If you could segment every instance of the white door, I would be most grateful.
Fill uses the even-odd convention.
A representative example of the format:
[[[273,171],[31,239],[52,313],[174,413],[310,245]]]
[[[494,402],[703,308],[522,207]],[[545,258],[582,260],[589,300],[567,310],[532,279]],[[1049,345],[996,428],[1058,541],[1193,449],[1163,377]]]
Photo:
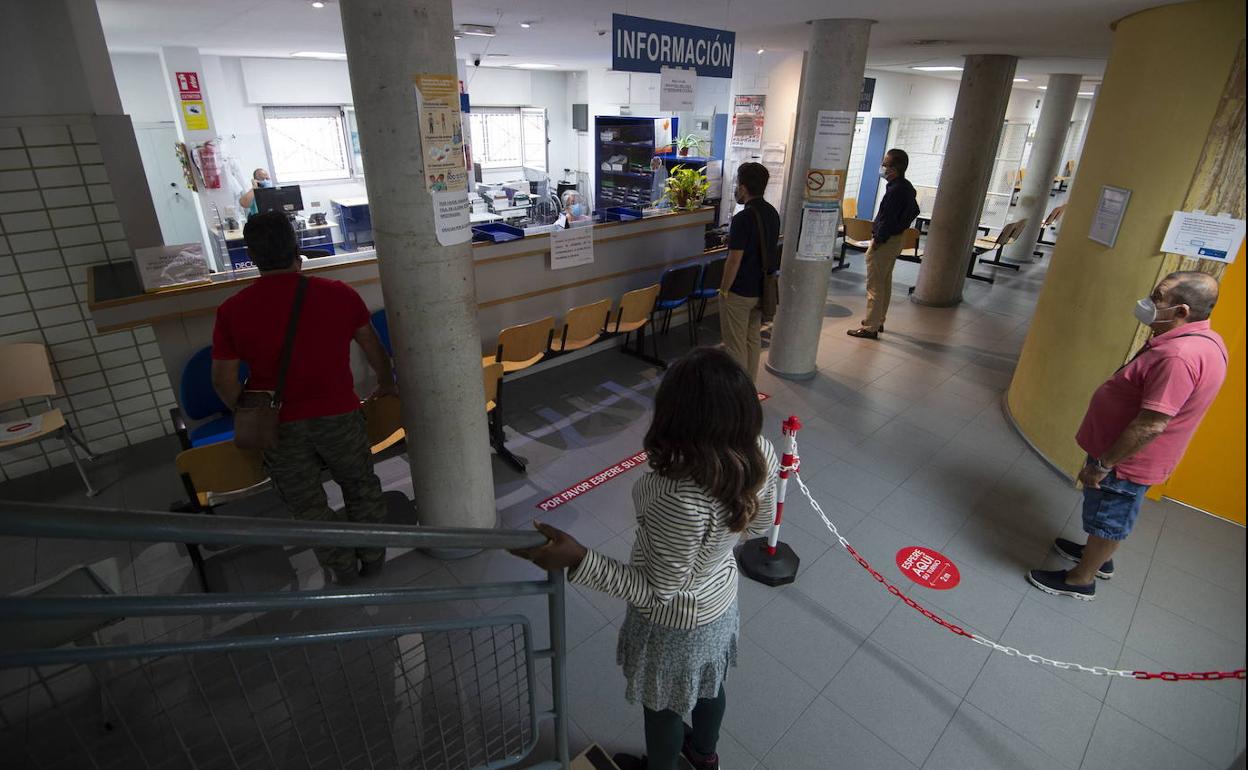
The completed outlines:
[[[194,194],[186,187],[181,166],[174,148],[179,139],[172,123],[140,124],[135,126],[135,133],[145,173],[165,244],[177,244],[199,242],[203,240]]]

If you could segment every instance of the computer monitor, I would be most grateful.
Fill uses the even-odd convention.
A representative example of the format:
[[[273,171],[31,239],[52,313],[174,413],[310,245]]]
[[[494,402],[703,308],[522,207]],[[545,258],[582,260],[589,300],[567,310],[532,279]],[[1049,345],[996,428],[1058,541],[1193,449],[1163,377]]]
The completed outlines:
[[[289,185],[284,187],[262,188],[257,188],[255,192],[255,203],[260,212],[276,210],[292,215],[304,209],[300,185]]]

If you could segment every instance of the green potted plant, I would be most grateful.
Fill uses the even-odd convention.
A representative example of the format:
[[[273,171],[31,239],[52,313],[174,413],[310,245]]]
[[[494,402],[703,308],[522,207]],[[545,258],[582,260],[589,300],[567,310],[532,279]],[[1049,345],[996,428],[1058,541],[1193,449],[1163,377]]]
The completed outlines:
[[[699,136],[691,134],[687,134],[676,139],[675,144],[678,156],[686,157],[690,155],[691,151],[696,152],[700,152],[704,142],[703,138]]]
[[[663,198],[673,210],[692,210],[698,208],[702,203],[705,195],[709,188],[709,182],[705,174],[705,166],[699,169],[687,168],[680,164],[672,168],[664,186]]]

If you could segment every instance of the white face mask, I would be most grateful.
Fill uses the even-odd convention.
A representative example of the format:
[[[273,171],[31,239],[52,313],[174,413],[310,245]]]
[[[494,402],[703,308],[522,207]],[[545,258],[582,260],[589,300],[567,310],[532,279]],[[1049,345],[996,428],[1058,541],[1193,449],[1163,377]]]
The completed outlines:
[[[1142,324],[1148,326],[1158,322],[1158,318],[1159,312],[1163,312],[1175,309],[1172,307],[1159,309],[1151,298],[1144,298],[1138,300],[1134,308],[1134,317]]]
[[[879,176],[882,178],[887,179],[889,169],[882,165],[879,169]]]

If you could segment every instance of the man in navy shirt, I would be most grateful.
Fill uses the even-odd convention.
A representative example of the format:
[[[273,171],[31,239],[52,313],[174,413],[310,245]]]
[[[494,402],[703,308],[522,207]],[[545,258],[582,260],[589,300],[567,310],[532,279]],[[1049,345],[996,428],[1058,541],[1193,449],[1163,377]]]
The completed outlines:
[[[915,188],[905,177],[909,156],[901,149],[889,149],[884,157],[880,169],[880,176],[887,181],[886,191],[873,224],[873,240],[866,253],[867,275],[867,314],[860,327],[847,331],[850,336],[876,340],[883,327],[891,297],[893,269],[902,249],[902,234],[919,214]]]
[[[780,227],[780,217],[774,207],[763,198],[769,179],[769,172],[762,164],[747,161],[738,168],[735,196],[737,202],[744,205],[744,209],[733,217],[730,227],[727,257],[719,293],[719,313],[722,339],[726,350],[745,370],[756,381],[761,349],[761,301],[764,271],[773,273],[780,268],[776,258]]]

